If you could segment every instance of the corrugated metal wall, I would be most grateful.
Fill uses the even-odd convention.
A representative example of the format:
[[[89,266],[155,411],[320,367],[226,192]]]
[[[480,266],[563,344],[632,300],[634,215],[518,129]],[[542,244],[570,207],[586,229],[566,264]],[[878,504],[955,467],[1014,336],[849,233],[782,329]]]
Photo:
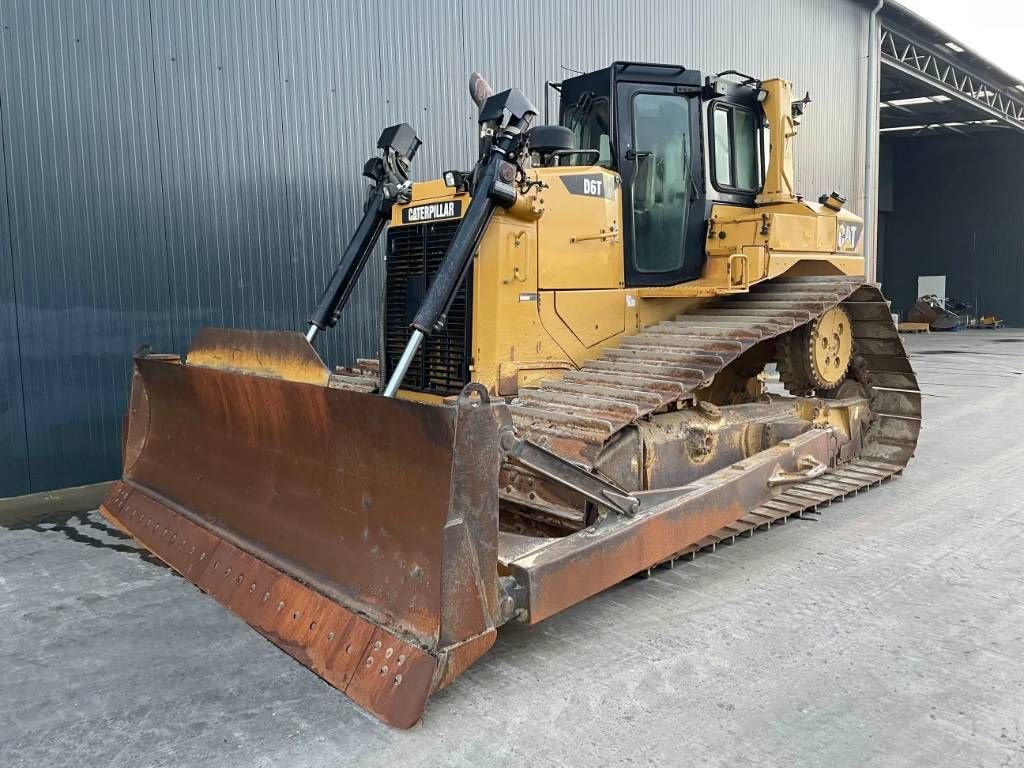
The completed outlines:
[[[403,120],[413,123],[426,143],[415,164],[419,179],[470,163],[475,116],[464,86],[470,69],[481,69],[498,89],[516,84],[541,104],[543,81],[625,59],[681,63],[708,71],[730,68],[789,78],[814,97],[797,149],[798,183],[811,196],[836,187],[860,199],[866,11],[851,0],[632,0],[523,0],[519,2],[436,0],[341,3],[330,0],[0,0],[0,111],[5,202],[0,217],[0,496],[104,479],[118,473],[120,416],[126,399],[130,353],[140,343],[181,352],[200,324],[300,329],[361,206],[360,170],[382,126]],[[325,353],[333,362],[375,352],[380,264],[368,273]]]
[[[997,315],[1013,326],[1024,327],[1024,135],[1010,131],[960,136],[896,139],[889,142],[893,193],[892,212],[885,214],[885,244],[882,268],[883,286],[895,309],[904,312],[916,301],[919,275],[946,275],[947,295],[974,303],[980,312]]]
[[[0,362],[3,367],[19,366],[23,398],[21,436],[26,448],[19,475],[7,471],[9,457],[0,457],[0,495],[107,478],[115,471],[119,447],[117,436],[127,385],[125,354],[145,338],[160,346],[173,344],[169,263],[165,246],[159,127],[153,83],[154,50],[148,6],[139,3],[27,2],[0,6],[0,79],[6,194],[4,251],[13,285],[18,354]]]

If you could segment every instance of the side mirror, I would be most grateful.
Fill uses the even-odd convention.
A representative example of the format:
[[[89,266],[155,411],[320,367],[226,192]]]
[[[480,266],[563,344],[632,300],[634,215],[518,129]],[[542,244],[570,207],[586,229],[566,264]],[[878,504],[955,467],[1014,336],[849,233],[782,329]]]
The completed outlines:
[[[635,167],[630,186],[632,202],[634,213],[640,213],[647,212],[654,201],[654,170],[655,165],[653,161],[654,153],[650,151],[631,151],[627,157],[635,161]]]

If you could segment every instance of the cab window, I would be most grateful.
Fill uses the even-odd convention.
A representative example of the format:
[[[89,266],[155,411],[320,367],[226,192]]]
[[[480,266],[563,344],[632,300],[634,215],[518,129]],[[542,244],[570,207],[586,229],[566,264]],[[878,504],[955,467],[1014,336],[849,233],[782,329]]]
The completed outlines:
[[[690,176],[689,102],[685,97],[662,93],[637,93],[633,98],[633,143],[637,163],[632,186],[634,265],[638,272],[666,272],[680,269],[683,263],[686,225],[693,185]]]
[[[752,110],[736,105],[719,103],[712,106],[711,130],[712,134],[712,181],[715,188],[722,192],[743,193],[755,193],[761,186],[761,164],[758,119]]]
[[[566,126],[572,130],[576,138],[576,147],[581,150],[596,150],[598,154],[581,154],[572,156],[572,165],[599,165],[611,168],[611,160],[609,120],[609,99],[603,98],[584,98],[568,112]]]

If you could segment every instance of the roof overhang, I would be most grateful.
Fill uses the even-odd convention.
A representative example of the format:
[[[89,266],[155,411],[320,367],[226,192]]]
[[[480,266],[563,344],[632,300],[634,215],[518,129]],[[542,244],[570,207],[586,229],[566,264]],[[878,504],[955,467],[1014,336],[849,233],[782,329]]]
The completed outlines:
[[[922,18],[894,3],[887,3],[881,14],[880,60],[881,64],[880,101],[880,130],[887,135],[914,135],[944,133],[970,134],[1008,129],[1024,132],[1024,83],[1014,81],[1013,77]]]

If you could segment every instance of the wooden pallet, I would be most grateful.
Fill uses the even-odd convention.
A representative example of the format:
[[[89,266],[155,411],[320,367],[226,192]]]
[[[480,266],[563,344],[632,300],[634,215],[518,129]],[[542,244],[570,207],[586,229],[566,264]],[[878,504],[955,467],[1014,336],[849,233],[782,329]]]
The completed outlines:
[[[902,322],[898,324],[898,329],[899,333],[930,333],[930,327],[928,323],[912,322]]]

